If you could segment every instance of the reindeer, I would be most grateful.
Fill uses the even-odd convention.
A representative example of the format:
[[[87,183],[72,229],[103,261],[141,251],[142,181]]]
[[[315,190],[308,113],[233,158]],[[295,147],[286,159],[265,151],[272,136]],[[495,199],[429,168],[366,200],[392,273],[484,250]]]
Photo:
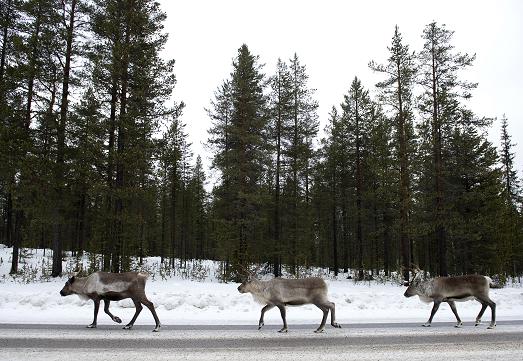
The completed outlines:
[[[96,272],[86,277],[71,277],[60,292],[61,297],[75,294],[82,298],[94,300],[94,320],[87,328],[97,328],[97,317],[99,309],[100,301],[104,300],[104,310],[114,322],[119,323],[123,321],[118,317],[113,315],[109,310],[110,301],[118,301],[127,298],[131,298],[136,308],[136,312],[131,320],[123,329],[130,330],[133,326],[144,305],[150,310],[157,325],[152,332],[158,332],[161,326],[153,304],[147,298],[145,292],[145,285],[148,275],[144,273],[133,272],[119,273]]]
[[[427,280],[423,280],[422,272],[415,270],[413,278],[404,294],[405,297],[419,296],[420,300],[427,303],[434,302],[429,320],[422,326],[426,327],[430,327],[434,316],[442,302],[448,303],[457,320],[455,327],[461,327],[463,324],[457,312],[455,302],[462,302],[474,299],[481,303],[482,307],[476,319],[475,326],[477,326],[481,323],[481,319],[488,305],[491,309],[492,313],[491,322],[487,329],[492,329],[496,327],[495,315],[496,305],[489,297],[489,288],[494,286],[492,281],[489,277],[478,275],[469,275],[450,277],[439,277]]]
[[[264,324],[264,316],[265,312],[277,306],[280,311],[283,322],[283,327],[277,332],[284,333],[288,332],[288,328],[286,320],[286,306],[296,306],[308,304],[313,304],[323,311],[323,316],[322,321],[318,329],[313,332],[319,333],[324,331],[327,317],[330,309],[331,313],[331,325],[336,328],[341,328],[341,325],[335,322],[335,304],[327,299],[327,286],[323,279],[319,278],[291,279],[275,278],[268,281],[261,281],[254,278],[252,274],[238,288],[239,293],[251,293],[255,301],[266,306],[262,307],[258,328],[261,329]]]

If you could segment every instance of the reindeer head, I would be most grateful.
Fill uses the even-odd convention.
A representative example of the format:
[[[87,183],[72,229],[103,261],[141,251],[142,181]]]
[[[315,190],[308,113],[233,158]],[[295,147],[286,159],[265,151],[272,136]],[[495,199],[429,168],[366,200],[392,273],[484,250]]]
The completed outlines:
[[[241,270],[242,278],[242,282],[238,288],[239,293],[245,293],[252,292],[252,288],[251,288],[254,283],[257,282],[256,274],[257,274],[261,267],[262,266],[258,266],[256,269],[252,270],[248,267],[242,266],[238,266]]]
[[[249,290],[249,286],[251,282],[249,281],[243,281],[238,288],[238,291],[241,293],[246,293],[250,292]]]
[[[422,271],[416,266],[412,268],[413,277],[412,280],[408,283],[408,287],[404,294],[405,297],[410,297],[421,294],[419,292],[419,288],[420,284],[424,281],[423,276],[423,271]]]
[[[70,277],[60,292],[60,295],[63,296],[67,296],[75,293],[74,289],[73,288],[73,284],[75,280],[75,276]]]

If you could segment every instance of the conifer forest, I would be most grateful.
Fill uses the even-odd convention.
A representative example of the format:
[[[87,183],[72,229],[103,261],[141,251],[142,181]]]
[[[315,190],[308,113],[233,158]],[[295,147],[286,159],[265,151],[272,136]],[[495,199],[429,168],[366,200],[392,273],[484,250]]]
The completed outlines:
[[[475,113],[468,103],[478,85],[462,75],[474,65],[475,56],[454,46],[452,28],[434,21],[414,34],[424,40],[422,48],[412,48],[403,38],[400,24],[390,30],[390,43],[382,43],[383,58],[369,60],[368,71],[381,77],[374,89],[365,88],[359,76],[347,80],[346,92],[332,108],[327,119],[319,119],[316,92],[310,85],[306,61],[291,50],[279,58],[274,68],[262,65],[266,59],[247,44],[239,44],[225,79],[208,96],[207,119],[184,119],[184,101],[176,96],[176,55],[163,52],[168,38],[165,28],[166,14],[154,0],[0,0],[0,243],[14,248],[10,273],[18,273],[19,251],[24,247],[52,249],[52,276],[61,276],[63,253],[93,255],[92,269],[120,272],[132,269],[134,260],[156,255],[168,266],[194,259],[221,260],[224,280],[236,279],[240,270],[255,262],[278,277],[284,273],[298,276],[309,267],[327,267],[334,273],[351,271],[356,280],[401,273],[408,280],[408,269],[414,264],[436,276],[476,273],[511,277],[523,275],[523,195],[507,117],[503,117],[497,144],[486,136],[494,119]],[[186,131],[193,121],[209,123],[205,154],[194,154]]]

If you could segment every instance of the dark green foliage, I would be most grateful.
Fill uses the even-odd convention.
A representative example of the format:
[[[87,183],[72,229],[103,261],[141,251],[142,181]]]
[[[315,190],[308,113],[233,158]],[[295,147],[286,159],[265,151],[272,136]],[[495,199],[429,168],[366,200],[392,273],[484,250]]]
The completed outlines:
[[[390,55],[387,63],[383,65],[372,62],[369,65],[372,70],[382,73],[388,77],[376,85],[380,92],[380,102],[390,109],[394,132],[395,161],[399,164],[398,187],[389,189],[398,195],[396,202],[399,212],[399,233],[401,253],[401,263],[403,270],[403,277],[405,281],[409,281],[409,271],[412,257],[411,252],[410,218],[412,198],[411,189],[412,176],[410,168],[412,155],[415,151],[414,144],[413,121],[413,89],[414,79],[417,71],[414,54],[410,53],[409,46],[402,44],[402,37],[396,25],[391,47],[388,48]],[[386,259],[385,274],[389,272],[389,261]]]
[[[433,204],[427,204],[428,216],[428,227],[433,229],[432,235],[426,234],[427,237],[434,237],[437,252],[431,256],[438,264],[437,273],[441,275],[447,275],[449,271],[448,262],[449,243],[451,239],[449,227],[451,205],[449,201],[450,153],[452,146],[453,136],[458,128],[475,130],[482,123],[466,110],[460,101],[470,98],[470,91],[475,88],[477,84],[461,81],[459,72],[471,65],[475,57],[454,52],[453,47],[451,43],[453,32],[435,23],[431,23],[425,27],[422,38],[426,41],[423,48],[419,55],[420,85],[424,88],[418,103],[422,119],[421,141],[426,148],[422,147],[421,157],[425,157],[428,168],[423,169],[423,177],[430,177],[426,182],[434,182],[426,191],[425,199]],[[427,256],[431,253],[427,247]],[[472,128],[466,128],[470,124]]]
[[[503,210],[500,217],[498,230],[500,230],[502,255],[500,257],[502,263],[502,269],[506,271],[513,276],[520,275],[523,268],[523,250],[522,227],[523,195],[520,180],[514,167],[514,154],[512,151],[513,144],[511,140],[511,136],[508,131],[508,120],[504,114],[502,119],[501,130],[501,148],[499,152],[501,161]]]
[[[246,45],[242,45],[233,64],[233,70],[230,81],[226,82],[217,94],[211,114],[215,122],[210,132],[210,142],[214,147],[213,165],[221,172],[221,181],[214,190],[216,207],[213,213],[213,220],[218,251],[222,258],[245,267],[248,261],[261,250],[265,230],[263,207],[267,197],[263,185],[267,161],[266,127],[267,123],[266,106],[266,99],[263,93],[264,82],[257,56],[252,55]]]
[[[492,120],[476,116],[465,104],[476,85],[462,80],[462,70],[472,66],[474,57],[454,51],[451,31],[434,22],[423,30],[424,47],[417,54],[410,51],[396,26],[385,63],[370,62],[369,67],[383,76],[374,99],[356,76],[338,108],[332,107],[322,140],[318,140],[318,106],[306,69],[296,54],[287,61],[279,60],[271,76],[265,76],[259,59],[244,44],[238,50],[230,75],[216,91],[208,111],[211,122],[208,144],[212,161],[212,178],[206,174],[201,156],[194,159],[182,115],[184,104],[171,100],[175,85],[174,62],[161,57],[167,40],[163,25],[167,19],[156,1],[120,0],[100,1],[0,0],[0,204],[1,208],[0,241],[13,247],[12,273],[18,272],[19,247],[44,247],[53,249],[53,276],[61,274],[62,251],[90,252],[90,267],[120,272],[136,266],[146,256],[157,255],[173,269],[183,268],[190,259],[216,259],[222,261],[221,278],[238,280],[250,262],[262,263],[277,276],[286,273],[302,276],[310,266],[329,267],[336,276],[342,270],[361,280],[400,271],[406,279],[412,262],[433,274],[483,273],[517,277],[523,273],[523,229],[521,184],[515,169],[511,138],[504,117],[499,154],[485,136]],[[207,193],[207,179],[213,183],[212,193]]]
[[[160,208],[164,182],[159,171],[164,144],[156,135],[163,130],[164,123],[179,117],[183,105],[166,106],[174,88],[173,61],[163,61],[159,54],[165,46],[167,36],[163,32],[165,17],[157,2],[125,0],[87,2],[73,0],[60,3],[47,1],[14,1],[2,2],[2,45],[1,109],[2,113],[1,142],[2,165],[1,186],[4,221],[2,225],[2,242],[15,246],[12,271],[17,273],[18,246],[53,247],[53,276],[61,273],[62,249],[76,252],[89,251],[103,254],[103,269],[126,270],[131,266],[129,257],[168,253],[169,244],[158,243],[162,232],[162,212]],[[190,154],[187,153],[177,187],[183,191],[183,203],[175,204],[180,214],[192,208],[199,212],[199,239],[206,239],[206,199],[202,192],[201,163],[193,180]],[[192,218],[190,213],[175,234],[184,234]],[[197,237],[190,235],[183,238],[185,247]],[[172,258],[181,256],[178,243],[175,253],[169,253]],[[78,95],[71,102],[70,94]]]
[[[280,275],[282,262],[289,265],[289,269],[293,274],[297,274],[297,266],[311,264],[313,255],[314,229],[312,225],[314,216],[311,201],[312,169],[315,158],[313,142],[318,130],[317,103],[313,98],[314,90],[308,87],[308,77],[305,66],[301,64],[297,54],[288,63],[278,60],[276,74],[270,79],[269,132],[269,141],[271,146],[272,168],[268,173],[270,191],[273,195],[270,219],[274,246],[272,260],[275,274]]]

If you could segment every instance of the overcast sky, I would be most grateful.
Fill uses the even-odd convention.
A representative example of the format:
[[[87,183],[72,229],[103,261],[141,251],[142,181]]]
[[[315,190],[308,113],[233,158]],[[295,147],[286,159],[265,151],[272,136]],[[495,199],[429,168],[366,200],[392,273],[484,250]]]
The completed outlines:
[[[501,118],[505,113],[509,121],[509,130],[516,144],[516,165],[521,174],[523,161],[523,1],[515,0],[477,1],[452,0],[424,1],[420,0],[390,1],[368,0],[364,1],[234,0],[161,0],[162,7],[167,13],[166,31],[170,34],[165,55],[176,60],[175,71],[178,81],[175,91],[175,98],[186,103],[183,117],[195,155],[200,153],[206,165],[210,162],[203,144],[206,140],[210,121],[204,109],[209,106],[215,90],[230,75],[232,61],[241,45],[245,42],[253,54],[259,55],[265,74],[273,74],[278,57],[287,60],[296,52],[307,68],[311,87],[316,89],[316,98],[319,102],[319,116],[322,130],[332,106],[340,104],[354,77],[358,76],[366,87],[374,93],[374,84],[381,78],[367,67],[369,60],[385,63],[395,24],[399,26],[405,43],[418,52],[424,44],[421,35],[425,25],[433,21],[446,25],[448,29],[455,31],[453,44],[458,51],[478,55],[473,68],[465,74],[466,79],[480,83],[468,105],[477,115]],[[490,140],[499,146],[499,121],[494,123],[489,133]]]

